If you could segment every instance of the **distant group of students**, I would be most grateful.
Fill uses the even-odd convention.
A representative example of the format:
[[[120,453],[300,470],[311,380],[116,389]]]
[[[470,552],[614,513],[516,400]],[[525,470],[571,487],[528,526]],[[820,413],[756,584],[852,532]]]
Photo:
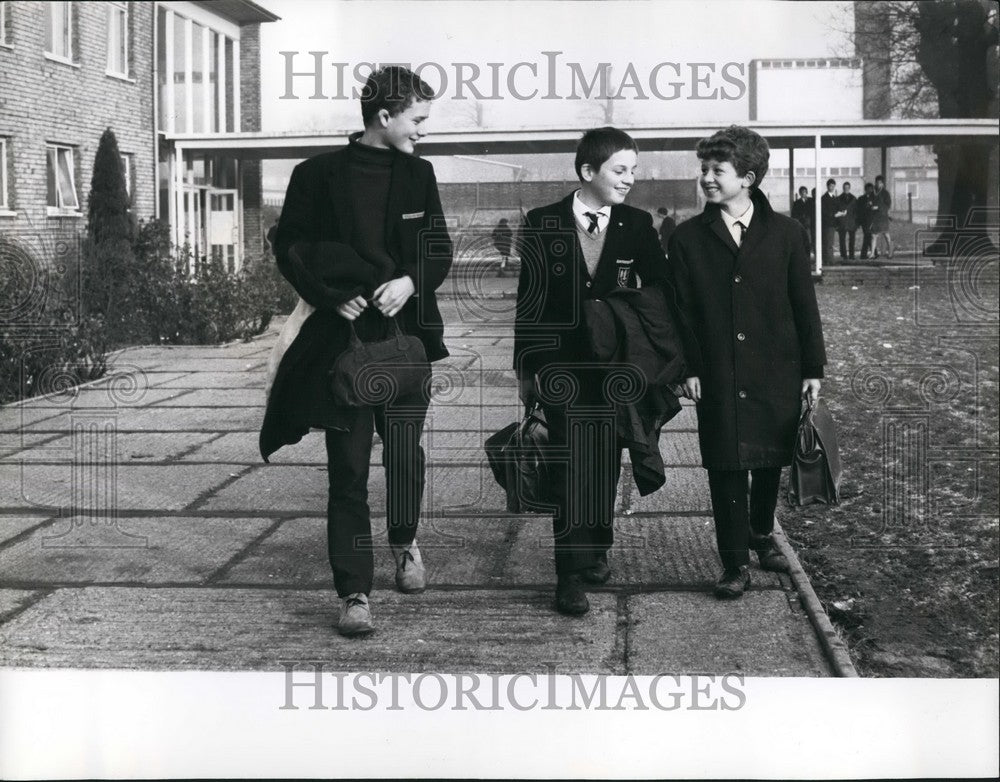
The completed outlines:
[[[671,230],[665,253],[650,213],[623,203],[635,182],[639,149],[628,133],[610,126],[588,130],[578,143],[574,165],[580,185],[556,203],[530,210],[518,230],[520,257],[512,362],[523,404],[544,411],[554,459],[550,472],[556,611],[577,617],[589,611],[587,587],[611,579],[614,507],[624,448],[629,448],[635,484],[645,495],[666,482],[659,446],[660,427],[681,409],[680,396],[696,406],[701,461],[707,472],[722,572],[712,591],[718,599],[739,598],[750,585],[751,551],[764,570],[783,571],[789,567],[772,534],[781,468],[790,464],[802,403],[817,401],[826,358],[819,312],[813,284],[807,232],[797,221],[774,211],[759,187],[768,170],[769,144],[753,130],[732,125],[697,143],[704,211]],[[398,591],[412,594],[426,588],[428,570],[416,541],[427,466],[420,442],[429,402],[428,391],[369,407],[337,409],[328,393],[328,369],[353,336],[367,342],[389,337],[393,319],[405,333],[419,337],[431,362],[449,356],[435,293],[448,273],[453,254],[432,165],[412,153],[424,135],[434,90],[401,66],[388,66],[371,74],[361,99],[364,130],[351,135],[347,147],[303,161],[292,174],[274,241],[278,268],[300,295],[303,309],[294,333],[283,333],[259,441],[263,458],[317,427],[325,429],[329,484],[327,544],[334,585],[342,603],[336,628],[345,636],[365,636],[375,628],[370,603],[375,564],[367,486],[374,431],[381,436],[386,483],[386,525]],[[512,234],[507,226],[493,238],[509,253]],[[437,549],[436,557],[465,556],[464,549]]]
[[[834,237],[839,237],[839,255],[842,260],[854,260],[857,230],[863,231],[859,259],[878,258],[893,259],[893,246],[890,229],[892,201],[883,176],[878,175],[873,183],[864,183],[864,193],[856,198],[851,191],[851,182],[843,182],[841,191],[838,195],[836,179],[828,179],[820,202],[821,220],[820,224],[822,255],[825,262],[832,262],[834,251]],[[815,190],[810,191],[804,186],[799,189],[790,214],[809,231],[812,243],[815,244]]]

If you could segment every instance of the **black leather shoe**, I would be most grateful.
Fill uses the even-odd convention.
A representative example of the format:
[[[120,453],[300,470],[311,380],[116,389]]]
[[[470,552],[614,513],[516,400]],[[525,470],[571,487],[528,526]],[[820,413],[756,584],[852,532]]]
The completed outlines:
[[[785,556],[773,544],[770,548],[766,549],[757,550],[756,553],[761,569],[766,571],[787,573],[789,570],[789,564]]]
[[[576,573],[558,577],[556,592],[556,608],[560,613],[577,616],[587,613],[589,609],[589,602],[580,576]]]
[[[607,559],[606,555],[598,555],[596,563],[582,570],[581,575],[582,580],[591,584],[605,584],[609,579],[611,574],[611,570],[607,563]]]
[[[740,597],[750,586],[750,574],[748,565],[744,565],[737,568],[726,568],[713,590],[714,596],[719,599],[731,599]]]

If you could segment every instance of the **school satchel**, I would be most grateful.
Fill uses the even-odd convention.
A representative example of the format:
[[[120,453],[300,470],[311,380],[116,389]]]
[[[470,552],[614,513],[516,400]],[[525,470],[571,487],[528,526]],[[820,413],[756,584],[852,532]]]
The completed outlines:
[[[839,503],[839,491],[842,471],[834,422],[824,401],[819,399],[815,404],[807,406],[800,419],[789,480],[788,500],[790,504],[801,506],[816,502],[833,505]]]
[[[353,323],[350,323],[349,346],[338,356],[329,372],[330,386],[334,401],[339,406],[353,407],[378,406],[421,391],[428,386],[431,372],[424,345],[416,336],[403,334],[395,318],[390,318],[392,333],[387,339],[363,343],[358,337]]]
[[[506,491],[506,510],[511,513],[551,513],[552,498],[549,470],[543,455],[548,442],[548,429],[543,410],[537,404],[527,409],[522,420],[508,425],[487,439],[485,443],[487,458],[496,481]]]

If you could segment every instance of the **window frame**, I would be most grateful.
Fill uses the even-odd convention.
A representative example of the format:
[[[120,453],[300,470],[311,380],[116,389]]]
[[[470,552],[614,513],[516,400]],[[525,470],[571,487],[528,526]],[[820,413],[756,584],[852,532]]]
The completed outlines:
[[[7,30],[9,21],[9,18],[6,0],[0,0],[0,46],[5,47],[11,47],[11,45]]]
[[[129,3],[116,0],[108,0],[107,5],[107,52],[106,75],[124,79],[131,79],[131,65],[130,60],[131,50],[130,43],[131,23]],[[117,41],[113,40],[112,18],[118,13],[121,24],[119,31],[120,37]],[[114,52],[121,52],[122,70],[115,70],[112,58]]]
[[[0,215],[8,215],[12,214],[9,198],[8,185],[8,159],[7,155],[8,143],[8,137],[0,136]]]
[[[45,56],[49,59],[72,65],[78,65],[76,58],[74,29],[75,17],[73,0],[57,0],[46,4],[46,27]],[[59,9],[64,9],[66,13],[65,24],[65,45],[67,50],[66,54],[55,51],[54,42],[55,29],[53,23],[55,16]]]
[[[119,155],[122,167],[122,171],[125,183],[130,209],[133,203],[134,181],[133,179],[134,173],[133,153],[120,151]]]
[[[54,152],[54,166],[51,171],[54,178],[53,192],[55,196],[56,203],[52,204],[49,200],[47,192],[47,212],[49,216],[76,216],[82,214],[79,193],[76,186],[76,178],[77,148],[71,145],[52,142],[47,142],[45,146],[46,152],[46,179],[48,192],[48,178],[53,157],[50,153]],[[70,158],[69,163],[66,167],[66,172],[70,178],[69,185],[74,197],[75,205],[67,206],[63,201],[63,194],[59,179],[61,170],[59,164],[60,153],[68,153]]]

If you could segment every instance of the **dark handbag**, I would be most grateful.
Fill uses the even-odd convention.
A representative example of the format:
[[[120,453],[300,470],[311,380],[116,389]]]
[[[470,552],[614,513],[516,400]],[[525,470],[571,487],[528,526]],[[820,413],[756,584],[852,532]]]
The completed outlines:
[[[511,423],[487,439],[485,445],[488,460],[496,482],[506,491],[506,510],[512,513],[524,513],[528,512],[545,513],[551,512],[553,503],[548,466],[545,459],[545,449],[548,444],[548,430],[543,410],[537,404],[527,409],[521,422]]]
[[[390,318],[393,334],[385,340],[363,343],[358,337],[353,323],[350,323],[349,345],[336,359],[329,373],[331,392],[336,405],[349,407],[378,406],[426,390],[431,373],[424,346],[416,336],[403,334],[395,318]]]
[[[842,471],[834,422],[823,400],[819,400],[813,405],[807,406],[800,419],[789,480],[788,498],[789,504],[802,506],[815,502],[834,504],[839,503],[839,490]]]

